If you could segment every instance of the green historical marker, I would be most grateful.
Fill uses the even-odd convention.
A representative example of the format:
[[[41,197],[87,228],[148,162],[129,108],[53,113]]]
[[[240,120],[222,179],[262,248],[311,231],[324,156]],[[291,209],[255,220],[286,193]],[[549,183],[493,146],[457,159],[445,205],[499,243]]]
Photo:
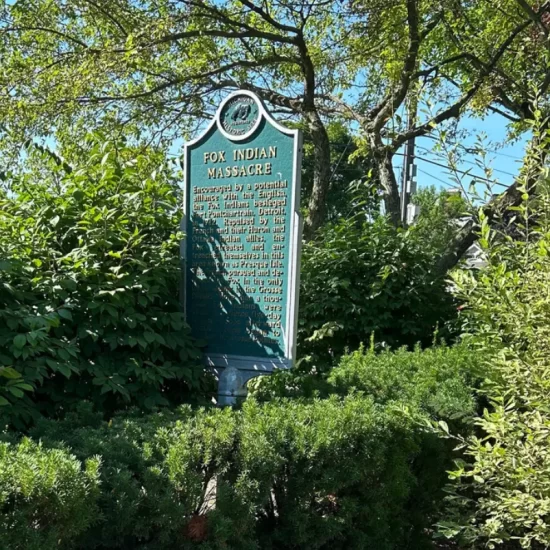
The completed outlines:
[[[299,131],[285,128],[274,120],[257,97],[248,91],[238,91],[229,96],[220,106],[215,118],[203,135],[185,146],[185,206],[184,227],[186,238],[183,247],[186,268],[185,297],[186,314],[195,336],[207,342],[206,353],[207,365],[219,369],[226,368],[219,386],[227,385],[227,376],[240,377],[241,382],[257,374],[270,372],[277,368],[289,368],[295,358],[301,228],[299,213],[299,199],[301,156],[301,136]],[[227,394],[237,394],[239,382],[233,379]]]

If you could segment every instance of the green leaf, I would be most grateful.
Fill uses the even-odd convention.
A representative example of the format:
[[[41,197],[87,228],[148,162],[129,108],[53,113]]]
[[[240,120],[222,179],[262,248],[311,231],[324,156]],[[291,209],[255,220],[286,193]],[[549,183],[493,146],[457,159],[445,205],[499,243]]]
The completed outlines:
[[[6,389],[16,397],[21,398],[24,396],[23,390],[22,392],[18,387],[15,387],[11,386],[13,387],[9,387]]]
[[[21,374],[12,367],[0,367],[0,376],[10,379],[16,379],[21,378]]]
[[[16,348],[21,349],[26,345],[27,340],[26,335],[22,334],[19,334],[14,337],[13,342]]]
[[[65,309],[59,309],[58,312],[59,316],[63,318],[68,320],[72,320],[73,319],[72,314],[69,310]]]
[[[447,434],[451,433],[449,431],[449,428],[446,422],[442,420],[441,419],[438,423],[438,424],[445,433]]]

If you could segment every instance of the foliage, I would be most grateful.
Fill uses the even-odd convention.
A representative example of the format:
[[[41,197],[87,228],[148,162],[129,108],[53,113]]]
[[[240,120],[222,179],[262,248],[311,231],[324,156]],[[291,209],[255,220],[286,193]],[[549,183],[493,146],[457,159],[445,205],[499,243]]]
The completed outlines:
[[[420,188],[412,198],[412,202],[419,207],[420,211],[414,222],[414,231],[418,239],[422,240],[424,247],[431,249],[435,257],[445,250],[456,233],[457,227],[463,220],[471,214],[471,208],[462,194],[437,189],[433,186]]]
[[[128,0],[114,0],[82,3],[75,0],[64,0],[53,5],[45,0],[13,3],[5,0],[0,5],[0,45],[6,70],[0,83],[5,130],[44,135],[56,129],[59,135],[85,132],[94,123],[107,124],[126,132],[152,131],[157,139],[191,127],[192,121],[181,113],[200,114],[212,109],[220,89],[245,83],[253,85],[261,73],[264,96],[286,110],[300,112],[303,95],[312,99],[319,110],[363,121],[368,113],[381,114],[373,108],[389,97],[396,103],[382,123],[391,137],[407,129],[399,108],[404,98],[416,95],[422,84],[425,97],[434,97],[434,103],[450,102],[449,85],[474,98],[479,111],[495,104],[516,112],[528,96],[527,82],[545,83],[548,54],[538,8],[513,0],[467,2],[445,1],[435,3],[418,0],[411,4],[402,0],[359,2],[344,6],[336,2],[317,4],[287,1],[259,6],[248,1],[196,2],[189,0],[176,3],[160,1],[140,5]],[[492,75],[493,64],[498,68],[498,84],[485,73]],[[309,69],[314,76],[314,83],[304,77]],[[420,36],[414,45],[410,34],[416,32]],[[336,95],[343,90],[351,91],[343,97]]]
[[[334,222],[343,217],[347,217],[360,207],[369,215],[380,212],[380,198],[369,174],[372,167],[372,162],[357,154],[357,148],[353,136],[342,122],[334,121],[327,124],[327,131],[330,142],[330,183],[326,198],[326,222]],[[301,204],[306,207],[314,185],[314,177],[316,160],[314,142],[306,125],[300,123],[299,128],[303,131],[303,146],[301,192]]]
[[[333,399],[305,404],[290,401],[281,404],[274,402],[260,406],[253,402],[247,403],[243,410],[241,438],[236,457],[236,470],[229,480],[238,501],[253,510],[258,519],[258,547],[263,549],[304,548],[403,548],[410,527],[406,507],[415,480],[407,463],[418,453],[414,441],[414,426],[398,412],[380,410],[370,399],[351,397],[343,400]]]
[[[452,474],[454,484],[448,520],[440,525],[442,534],[458,537],[470,545],[484,545],[493,548],[504,545],[514,548],[547,548],[550,544],[550,527],[548,522],[550,490],[548,463],[550,413],[548,407],[550,301],[548,291],[550,271],[550,181],[548,169],[541,170],[540,149],[534,148],[526,162],[529,169],[518,183],[518,190],[523,196],[523,203],[513,210],[513,231],[490,229],[485,218],[482,228],[480,241],[487,257],[487,267],[478,273],[458,272],[455,278],[456,290],[466,302],[464,324],[473,346],[490,354],[487,366],[487,382],[484,389],[491,404],[477,421],[481,432],[478,437],[458,438],[469,460],[458,463]],[[534,136],[540,143],[549,139],[535,127]],[[537,180],[536,193],[529,193],[534,176]]]
[[[437,328],[441,326],[441,336],[447,336],[443,325],[455,315],[456,309],[444,279],[434,272],[434,264],[439,252],[438,244],[443,242],[432,237],[451,226],[453,221],[447,217],[442,223],[432,223],[429,210],[422,222],[408,230],[395,229],[384,217],[378,217],[372,221],[365,221],[362,214],[331,224],[322,231],[318,240],[304,244],[302,258],[299,328],[299,351],[302,356],[311,355],[327,360],[327,350],[330,357],[340,357],[346,349],[355,349],[374,333],[377,341],[393,347],[430,343]]]
[[[117,143],[94,137],[84,146],[88,149],[79,164],[72,168],[55,156],[29,148],[28,171],[8,176],[9,192],[0,198],[0,267],[2,274],[0,289],[0,365],[4,376],[20,374],[2,386],[1,395],[12,405],[0,408],[9,421],[27,420],[37,411],[52,414],[69,410],[81,400],[88,399],[104,411],[134,403],[147,408],[179,401],[202,384],[202,369],[196,365],[200,354],[185,322],[177,298],[180,273],[178,195],[170,171],[153,155],[146,157]]]
[[[387,351],[380,353],[362,349],[342,357],[340,363],[325,377],[309,373],[305,375],[298,370],[276,373],[268,377],[260,377],[251,384],[255,398],[265,400],[284,395],[293,397],[319,395],[363,395],[385,409],[404,409],[427,425],[440,425],[446,430],[458,431],[465,436],[473,432],[473,418],[478,408],[473,389],[479,385],[483,361],[481,356],[465,345],[458,345],[451,348],[443,346],[426,349]],[[414,437],[419,452],[411,466],[415,481],[412,486],[407,513],[407,519],[416,535],[411,537],[416,543],[424,537],[418,534],[430,527],[441,514],[440,506],[444,496],[443,489],[455,455],[452,442],[446,442],[429,431],[419,430]]]
[[[421,351],[382,355],[376,374],[367,374],[376,364],[376,354],[360,351],[344,359],[330,382],[339,395],[308,401],[279,399],[263,404],[251,398],[245,402],[241,410],[192,410],[188,406],[145,416],[137,411],[118,414],[106,422],[86,404],[61,420],[41,419],[30,435],[41,439],[43,447],[73,453],[81,462],[92,456],[100,456],[98,510],[92,527],[68,541],[65,548],[174,549],[184,547],[204,550],[241,549],[342,548],[419,549],[428,543],[428,529],[437,515],[437,505],[449,460],[449,445],[429,428],[429,421],[461,419],[464,425],[473,408],[472,399],[460,385],[469,377],[470,361],[462,351],[442,349],[427,356],[424,365]],[[377,372],[380,385],[393,384],[402,387],[386,400],[372,390]],[[405,365],[409,357],[415,366],[402,375],[392,375],[392,367]],[[405,378],[417,369],[416,380],[426,391],[416,391]],[[43,544],[44,550],[58,546]]]
[[[527,130],[534,113],[530,85],[537,84],[546,100],[550,84],[548,34],[548,5],[520,0],[439,0],[368,0],[343,4],[334,0],[320,3],[308,1],[189,0],[137,3],[130,0],[62,0],[52,6],[49,0],[17,1],[0,2],[0,45],[4,70],[0,78],[0,109],[4,115],[0,138],[7,148],[30,136],[54,136],[58,143],[69,143],[92,127],[108,127],[114,134],[154,140],[168,147],[183,135],[192,135],[213,112],[224,92],[242,87],[253,90],[285,117],[300,121],[309,129],[315,161],[304,234],[310,239],[325,220],[329,200],[341,198],[331,193],[330,130],[324,121],[336,119],[346,125],[375,174],[374,182],[383,195],[386,211],[395,226],[400,225],[399,190],[394,167],[395,155],[411,137],[432,135],[436,127],[444,130],[466,110],[477,114],[498,113],[513,123],[518,134]],[[463,252],[465,239],[458,239],[445,261],[454,261]],[[434,111],[417,109],[418,104],[434,106]]]
[[[191,518],[199,512],[204,496],[203,478],[207,480],[222,467],[227,458],[223,445],[224,440],[232,444],[234,439],[232,432],[224,429],[225,419],[232,425],[233,419],[227,418],[230,411],[213,411],[207,415],[203,412],[193,416],[189,407],[145,416],[133,411],[128,414],[118,414],[108,422],[103,421],[101,415],[91,411],[89,405],[84,405],[75,413],[71,413],[62,421],[41,420],[32,432],[32,436],[41,439],[46,446],[66,448],[83,460],[89,456],[101,455],[102,465],[100,472],[101,492],[98,498],[99,513],[94,526],[80,539],[72,541],[75,548],[108,548],[129,549],[138,547],[163,549],[176,548]],[[216,464],[210,464],[210,460],[217,460]]]
[[[480,374],[482,359],[478,354],[473,354],[471,349],[463,345],[458,345],[453,347],[437,346],[422,351],[418,346],[413,352],[402,348],[394,352],[386,351],[379,353],[362,349],[343,357],[339,365],[329,374],[328,381],[331,391],[343,394],[359,391],[373,398],[377,403],[384,404],[395,402],[406,403],[408,407],[420,410],[435,419],[466,422],[471,420],[476,411],[476,402],[472,393]]]
[[[83,464],[66,452],[58,449],[48,449],[25,438],[17,446],[0,442],[0,545],[3,549],[18,550],[36,550],[74,547],[74,540],[83,532],[91,527],[97,515],[97,498],[99,491],[98,471],[101,461],[97,458],[89,457]]]

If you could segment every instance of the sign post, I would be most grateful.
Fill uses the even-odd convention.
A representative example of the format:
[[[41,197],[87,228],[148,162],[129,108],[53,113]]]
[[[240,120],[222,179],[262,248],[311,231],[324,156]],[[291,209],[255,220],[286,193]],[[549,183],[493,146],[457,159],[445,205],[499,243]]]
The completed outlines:
[[[185,200],[183,226],[186,236],[182,246],[185,269],[185,312],[195,336],[207,342],[205,362],[219,374],[219,404],[234,404],[239,395],[245,395],[245,383],[252,377],[292,366],[296,352],[296,342],[301,232],[299,205],[302,139],[299,131],[285,128],[273,119],[257,96],[247,91],[236,91],[222,102],[213,121],[201,137],[185,145]]]

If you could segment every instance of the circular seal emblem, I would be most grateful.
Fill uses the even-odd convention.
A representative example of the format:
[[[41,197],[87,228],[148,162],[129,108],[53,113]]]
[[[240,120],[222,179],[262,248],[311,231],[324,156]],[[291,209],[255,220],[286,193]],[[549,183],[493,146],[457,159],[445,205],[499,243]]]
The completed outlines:
[[[240,137],[246,135],[254,129],[259,121],[260,113],[258,104],[253,97],[244,94],[240,94],[230,98],[223,107],[219,118],[221,127],[228,136]]]

